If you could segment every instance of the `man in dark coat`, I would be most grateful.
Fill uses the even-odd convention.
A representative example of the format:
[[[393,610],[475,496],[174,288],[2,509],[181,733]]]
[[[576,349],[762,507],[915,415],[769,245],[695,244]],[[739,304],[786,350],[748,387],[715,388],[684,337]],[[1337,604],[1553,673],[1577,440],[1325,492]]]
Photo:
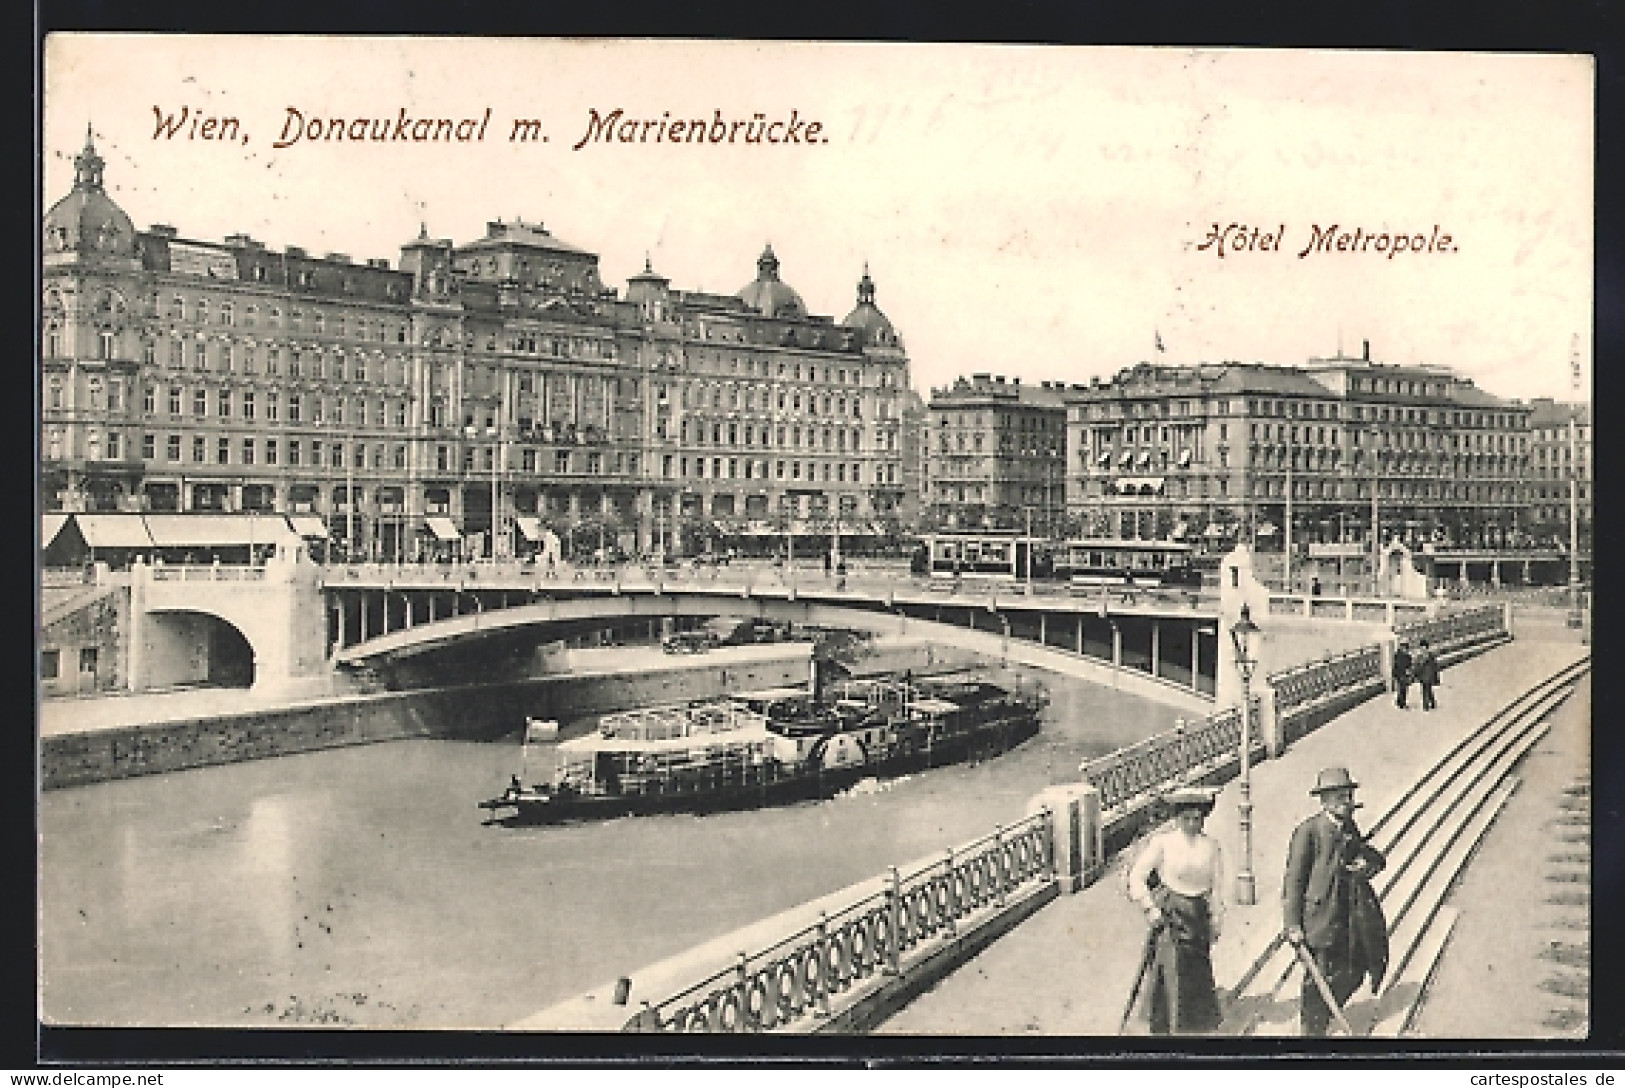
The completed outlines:
[[[1396,691],[1396,706],[1400,709],[1407,709],[1408,689],[1414,678],[1413,673],[1414,662],[1407,642],[1400,640],[1394,652],[1392,664],[1392,676]]]
[[[1286,939],[1307,949],[1324,975],[1335,998],[1341,1006],[1368,976],[1375,994],[1388,964],[1387,926],[1369,880],[1387,864],[1384,855],[1367,843],[1353,820],[1355,783],[1345,767],[1322,769],[1312,793],[1319,798],[1323,810],[1300,824],[1293,833],[1285,873],[1283,893],[1283,916]],[[1324,1036],[1331,1013],[1307,972],[1302,985],[1301,1029],[1304,1036]]]
[[[1437,705],[1434,690],[1439,681],[1440,668],[1437,656],[1425,639],[1419,642],[1419,652],[1413,664],[1412,669],[1422,694],[1422,706],[1425,712],[1434,709]]]

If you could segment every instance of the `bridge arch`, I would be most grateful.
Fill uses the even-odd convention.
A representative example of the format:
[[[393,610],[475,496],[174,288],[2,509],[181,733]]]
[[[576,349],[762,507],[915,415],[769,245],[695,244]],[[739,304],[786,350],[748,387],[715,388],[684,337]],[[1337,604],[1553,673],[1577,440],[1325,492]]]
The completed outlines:
[[[192,608],[167,608],[148,611],[139,627],[138,644],[132,648],[139,674],[134,678],[141,689],[199,686],[250,688],[256,680],[258,656],[249,637],[237,624],[215,612]]]
[[[989,614],[989,626],[969,629],[903,613],[876,599],[866,607],[814,598],[730,593],[723,590],[675,593],[620,592],[605,596],[542,599],[531,603],[441,619],[378,635],[337,650],[332,659],[336,667],[382,667],[439,648],[490,639],[494,648],[502,637],[536,627],[560,627],[611,617],[641,617],[733,615],[816,626],[858,629],[883,637],[925,638],[935,643],[967,649],[991,659],[1034,666],[1105,683],[1203,714],[1211,707],[1211,699],[1185,686],[1090,656],[1014,636],[1005,613],[990,606],[978,610]],[[1182,615],[1167,622],[1201,624],[1202,617]]]

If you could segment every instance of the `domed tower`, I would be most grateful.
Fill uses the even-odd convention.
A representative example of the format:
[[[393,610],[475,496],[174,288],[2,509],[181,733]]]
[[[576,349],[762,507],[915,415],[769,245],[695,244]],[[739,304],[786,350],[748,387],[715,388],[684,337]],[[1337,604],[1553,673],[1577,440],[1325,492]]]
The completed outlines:
[[[75,159],[74,189],[50,208],[43,220],[43,264],[39,362],[42,399],[39,441],[42,497],[47,510],[120,510],[132,500],[138,476],[139,435],[134,418],[143,335],[139,313],[141,259],[137,234],[129,216],[110,199],[103,187],[103,163],[87,127],[85,145]]]
[[[859,330],[861,337],[860,342],[863,347],[886,347],[902,350],[902,342],[889,319],[874,303],[875,288],[866,263],[857,290],[857,305],[842,321],[842,325]]]
[[[794,319],[807,317],[807,310],[798,293],[779,278],[779,262],[768,243],[758,261],[758,277],[735,295],[762,316]]]
[[[46,268],[69,263],[92,264],[105,268],[135,270],[139,264],[136,246],[136,232],[130,218],[106,193],[103,186],[104,161],[96,152],[91,132],[88,125],[84,149],[75,158],[75,182],[72,191],[53,206],[44,218],[43,257]]]

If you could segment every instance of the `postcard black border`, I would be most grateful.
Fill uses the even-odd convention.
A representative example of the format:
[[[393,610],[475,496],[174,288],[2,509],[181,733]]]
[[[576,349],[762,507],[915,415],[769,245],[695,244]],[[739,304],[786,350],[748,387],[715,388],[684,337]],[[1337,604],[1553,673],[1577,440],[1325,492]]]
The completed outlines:
[[[1600,417],[1617,399],[1625,309],[1621,293],[1621,203],[1604,195],[1625,191],[1625,139],[1620,126],[1624,14],[1617,2],[1416,4],[1392,0],[1336,9],[1297,4],[1218,4],[1192,0],[1050,3],[1021,0],[946,13],[941,4],[924,2],[815,5],[504,5],[458,1],[407,4],[367,0],[346,4],[295,2],[247,7],[200,0],[47,0],[35,7],[33,74],[34,199],[30,205],[37,274],[42,165],[39,150],[40,71],[46,34],[56,31],[96,31],[912,41],[1582,53],[1595,57],[1597,78],[1595,390],[1597,465],[1611,464],[1615,438]],[[1180,1040],[1174,1049],[1148,1041],[1066,1037],[874,1036],[821,1039],[552,1035],[506,1033],[58,1028],[38,1024],[36,971],[8,971],[0,1033],[0,1067],[93,1068],[106,1065],[187,1067],[320,1066],[507,1068],[541,1064],[584,1068],[825,1067],[829,1068],[1254,1067],[1265,1061],[1308,1069],[1354,1061],[1370,1067],[1505,1066],[1569,1069],[1615,1065],[1625,1047],[1620,933],[1594,923],[1618,917],[1625,874],[1625,744],[1611,726],[1618,703],[1617,674],[1602,666],[1593,677],[1593,951],[1591,1035],[1585,1042],[1405,1041],[1401,1047],[1364,1040],[1333,1040],[1309,1052],[1294,1040]],[[4,794],[7,835],[8,855],[19,870],[36,859],[33,739],[11,736],[5,770],[19,780]],[[1618,553],[1620,512],[1609,505],[1609,476],[1598,473],[1596,616],[1614,616],[1616,580],[1604,557]],[[4,963],[36,965],[34,897],[17,896],[8,906]],[[35,397],[25,407],[29,422],[7,433],[35,465]],[[1605,667],[1618,640],[1610,624],[1595,624],[1594,655]],[[8,654],[33,692],[32,655]],[[33,568],[31,528],[20,535],[26,565]]]

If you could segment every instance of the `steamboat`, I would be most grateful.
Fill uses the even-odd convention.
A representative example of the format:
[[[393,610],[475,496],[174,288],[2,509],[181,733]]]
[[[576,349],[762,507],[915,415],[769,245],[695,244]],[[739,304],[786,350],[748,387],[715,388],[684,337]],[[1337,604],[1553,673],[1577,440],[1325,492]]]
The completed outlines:
[[[521,770],[502,794],[479,805],[494,814],[489,822],[518,825],[670,812],[709,813],[827,798],[867,778],[882,779],[1000,754],[1037,733],[1046,698],[1041,691],[1017,692],[969,677],[916,678],[906,675],[846,681],[829,689],[777,688],[677,706],[659,707],[606,715],[593,733],[552,745],[536,744],[527,729]],[[542,758],[549,766],[532,768]]]

